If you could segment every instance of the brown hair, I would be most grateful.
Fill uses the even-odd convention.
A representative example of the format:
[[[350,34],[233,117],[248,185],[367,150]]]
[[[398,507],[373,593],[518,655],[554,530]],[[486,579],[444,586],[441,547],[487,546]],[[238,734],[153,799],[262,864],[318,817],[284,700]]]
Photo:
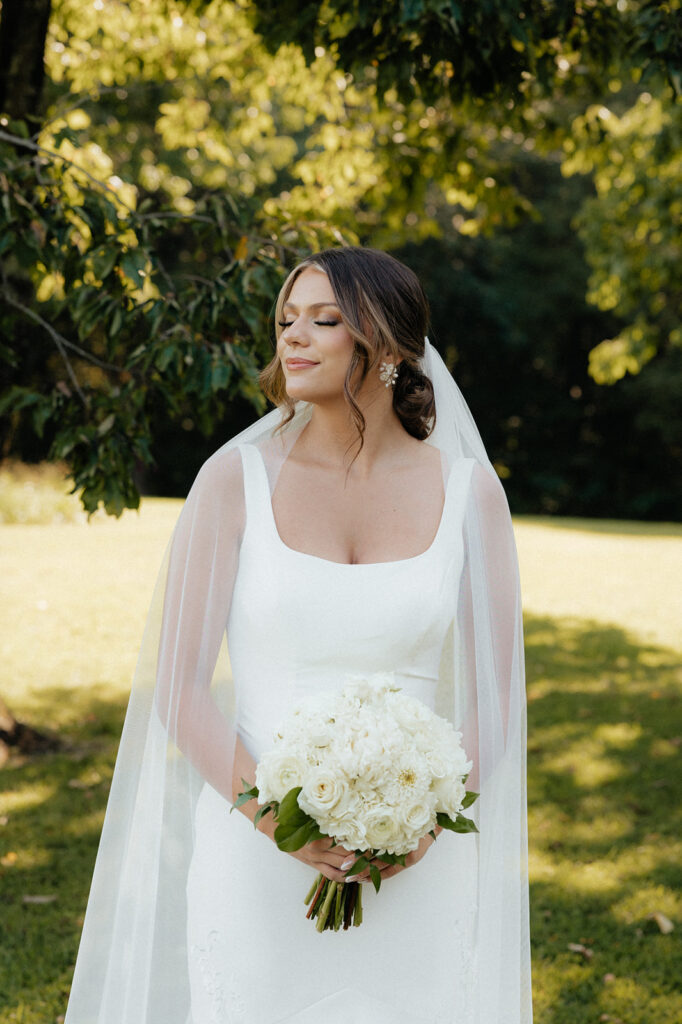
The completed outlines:
[[[397,380],[393,389],[393,407],[406,432],[421,440],[429,436],[435,424],[435,404],[431,380],[421,371],[419,363],[424,353],[429,314],[428,303],[419,279],[412,271],[392,256],[375,249],[348,246],[324,250],[304,260],[289,274],[280,291],[276,305],[276,338],[280,336],[283,308],[298,276],[309,266],[325,271],[329,279],[343,320],[354,341],[354,347],[344,386],[344,393],[357,429],[361,449],[366,421],[355,398],[366,378],[386,356],[395,363],[400,359]],[[284,411],[282,427],[294,416],[294,403],[286,391],[285,379],[279,358],[276,354],[259,376],[265,396]]]

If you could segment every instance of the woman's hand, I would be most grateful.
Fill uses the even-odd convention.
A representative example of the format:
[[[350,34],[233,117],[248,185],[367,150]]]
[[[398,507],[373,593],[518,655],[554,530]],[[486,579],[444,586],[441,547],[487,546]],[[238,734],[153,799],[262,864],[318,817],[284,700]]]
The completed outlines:
[[[333,845],[331,838],[325,838],[306,845],[300,849],[289,853],[289,855],[309,865],[317,872],[334,881],[344,881],[348,868],[357,860],[355,853],[340,845]],[[275,843],[274,835],[277,824],[270,812],[261,818],[256,827]],[[257,810],[254,800],[241,806],[240,810],[252,821]],[[340,868],[347,860],[348,864],[345,869]]]
[[[432,835],[428,834],[422,838],[416,849],[407,854],[404,866],[384,863],[379,857],[372,862],[379,868],[382,882],[391,877],[402,872],[420,861],[435,841]],[[365,882],[370,880],[369,870],[353,875],[350,880],[355,880]],[[356,858],[355,854],[351,854],[352,859],[345,866],[345,870],[349,869]],[[437,835],[443,830],[437,825],[434,831]]]
[[[331,839],[325,838],[309,844],[290,854],[297,859],[309,865],[317,872],[332,880],[341,882],[345,881],[348,868],[358,859],[355,853],[339,845],[334,846]],[[356,880],[356,876],[351,876],[351,880]],[[346,868],[342,868],[343,863],[347,864]]]

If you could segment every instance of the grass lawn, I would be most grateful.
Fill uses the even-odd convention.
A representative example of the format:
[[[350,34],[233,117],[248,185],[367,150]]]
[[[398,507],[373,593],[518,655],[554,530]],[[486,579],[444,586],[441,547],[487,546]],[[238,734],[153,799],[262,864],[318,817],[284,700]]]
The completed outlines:
[[[682,527],[523,518],[516,521],[526,613],[529,714],[529,827],[536,1024],[678,1024],[682,1019],[682,897],[682,835],[679,758],[682,741],[682,593]],[[141,514],[126,513],[121,520],[37,526],[19,524],[0,526],[0,605],[3,627],[0,643],[0,692],[21,717],[61,733],[66,742],[60,753],[25,761],[10,761],[0,772],[0,1024],[53,1024],[63,1016],[127,693],[156,572],[180,503],[147,499]]]

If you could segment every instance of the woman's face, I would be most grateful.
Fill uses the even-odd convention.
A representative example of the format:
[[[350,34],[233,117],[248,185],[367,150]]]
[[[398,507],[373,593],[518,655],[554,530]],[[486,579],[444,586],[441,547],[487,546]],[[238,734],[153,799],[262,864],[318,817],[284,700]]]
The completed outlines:
[[[342,397],[347,372],[354,346],[353,340],[342,319],[330,281],[323,271],[310,267],[302,271],[296,279],[283,309],[277,351],[285,377],[287,392],[291,398],[318,404]]]

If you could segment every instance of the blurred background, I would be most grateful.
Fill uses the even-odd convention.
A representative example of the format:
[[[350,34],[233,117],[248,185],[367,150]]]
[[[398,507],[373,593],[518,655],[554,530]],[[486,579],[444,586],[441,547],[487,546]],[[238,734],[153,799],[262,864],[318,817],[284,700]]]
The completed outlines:
[[[350,242],[391,251],[420,274],[432,306],[432,336],[470,404],[513,511],[524,595],[529,712],[529,822],[535,1010],[537,1024],[677,1024],[681,1020],[682,842],[680,775],[682,661],[682,8],[679,0],[604,0],[589,2],[415,0],[306,4],[285,0],[0,0],[0,970],[0,1024],[58,1024],[63,1017],[127,696],[156,572],[186,491],[205,457],[266,408],[256,378],[273,351],[272,303],[289,268],[312,250]]]
[[[344,5],[87,0],[4,0],[0,24],[0,108],[7,112],[0,127],[2,306],[1,457],[65,459],[90,508],[135,505],[137,486],[149,494],[184,495],[203,458],[263,408],[254,379],[272,349],[272,298],[285,270],[309,249],[349,241],[389,249],[420,273],[433,307],[433,337],[468,399],[516,512],[676,520],[682,503],[681,152],[680,57],[682,14],[677,3],[619,2],[582,5],[494,0],[486,5],[373,3],[349,14]]]

